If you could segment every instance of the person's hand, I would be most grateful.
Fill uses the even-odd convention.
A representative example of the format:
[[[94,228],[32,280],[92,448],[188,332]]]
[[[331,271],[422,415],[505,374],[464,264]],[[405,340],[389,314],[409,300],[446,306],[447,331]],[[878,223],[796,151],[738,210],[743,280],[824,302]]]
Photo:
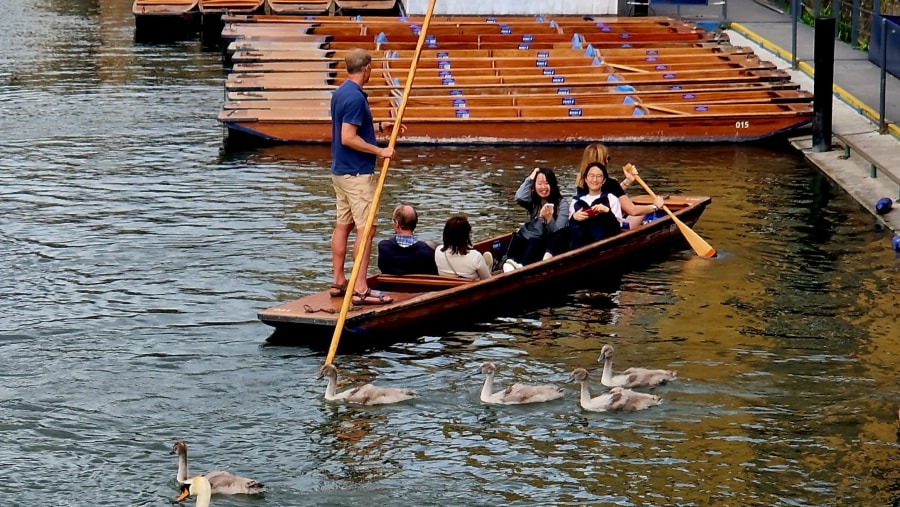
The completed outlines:
[[[396,155],[396,150],[392,147],[388,147],[380,148],[378,155],[379,157],[384,158],[392,158]]]
[[[576,220],[577,221],[583,221],[587,219],[591,216],[585,209],[581,209],[581,210],[576,211],[572,214],[572,218]]]
[[[657,195],[655,201],[654,199],[654,204],[657,208],[658,209],[662,209],[662,208],[664,204],[664,200],[662,196]]]
[[[540,169],[540,168],[535,167],[529,177],[531,180],[535,180],[536,177]]]
[[[638,175],[638,170],[633,164],[629,163],[622,167],[625,178],[624,183],[629,184],[635,181],[635,176]]]
[[[546,222],[550,222],[554,209],[554,205],[550,203],[546,203],[548,204],[543,205],[540,211],[540,217]]]
[[[594,214],[599,214],[606,213],[610,211],[610,207],[609,209],[608,207],[598,204],[591,207],[591,209],[596,213]]]
[[[395,128],[395,123],[393,122],[383,122],[382,124],[382,128],[383,128],[387,131],[391,131]],[[406,131],[406,127],[402,122],[399,126],[399,135],[403,135]]]

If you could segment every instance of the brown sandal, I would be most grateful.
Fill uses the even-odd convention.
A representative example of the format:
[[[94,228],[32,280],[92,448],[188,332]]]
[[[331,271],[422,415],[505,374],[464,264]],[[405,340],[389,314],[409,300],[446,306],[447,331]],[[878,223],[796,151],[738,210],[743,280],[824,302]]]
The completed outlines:
[[[329,292],[329,295],[334,298],[341,297],[345,296],[347,285],[346,281],[342,284],[331,284]]]
[[[357,306],[370,305],[384,305],[393,303],[393,299],[383,293],[375,294],[372,293],[371,289],[367,289],[363,294],[354,291],[352,303]]]

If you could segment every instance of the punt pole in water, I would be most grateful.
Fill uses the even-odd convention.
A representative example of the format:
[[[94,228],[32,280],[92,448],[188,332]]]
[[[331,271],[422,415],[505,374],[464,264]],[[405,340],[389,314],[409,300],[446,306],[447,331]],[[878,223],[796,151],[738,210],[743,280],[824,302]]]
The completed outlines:
[[[404,113],[417,68],[418,63],[429,27],[434,9],[436,0],[431,0],[422,25],[414,55],[408,73],[401,102],[398,109],[389,141],[388,146],[393,147],[400,132]],[[366,254],[367,249],[363,247],[359,250],[353,264],[341,308],[335,326],[334,332],[326,359],[324,364],[331,364],[337,351],[338,346],[352,299],[353,289],[359,274],[359,267],[362,260],[362,256]],[[363,232],[358,230],[356,234],[363,234],[363,241],[359,244],[363,246],[372,241],[372,230],[385,181],[390,163],[390,159],[384,159],[376,189]],[[367,276],[364,272],[361,276]]]

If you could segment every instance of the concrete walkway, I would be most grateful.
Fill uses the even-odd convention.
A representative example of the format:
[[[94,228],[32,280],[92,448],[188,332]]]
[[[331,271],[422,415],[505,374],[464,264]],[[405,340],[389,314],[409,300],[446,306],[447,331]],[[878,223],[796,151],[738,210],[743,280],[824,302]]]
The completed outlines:
[[[887,134],[879,134],[880,68],[868,60],[868,54],[835,40],[834,88],[835,92],[832,115],[832,151],[812,152],[812,135],[791,139],[791,143],[804,154],[807,159],[842,187],[876,218],[878,224],[896,233],[900,232],[900,163],[900,127],[890,123]],[[793,80],[804,89],[812,92],[814,83],[814,28],[797,23],[796,38],[798,69],[792,69],[791,49],[794,45],[791,16],[770,6],[765,0],[730,0],[726,8],[731,42],[737,46],[749,46],[761,57],[790,72]],[[679,15],[684,19],[722,20],[722,6],[673,6],[653,5],[654,15]],[[887,73],[885,100],[887,121],[900,121],[900,80]],[[886,215],[875,215],[875,204],[882,196],[895,199],[894,209]],[[845,159],[845,144],[851,144],[850,157]]]

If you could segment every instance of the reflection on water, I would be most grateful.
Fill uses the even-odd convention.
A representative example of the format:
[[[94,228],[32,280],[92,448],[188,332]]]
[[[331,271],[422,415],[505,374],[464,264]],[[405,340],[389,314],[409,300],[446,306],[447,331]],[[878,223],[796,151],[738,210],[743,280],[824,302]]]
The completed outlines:
[[[868,216],[793,153],[750,146],[616,146],[613,164],[633,161],[655,192],[709,194],[714,200],[695,229],[721,253],[711,262],[685,250],[596,278],[550,307],[532,307],[525,291],[521,311],[363,355],[338,356],[345,385],[366,381],[415,389],[421,398],[393,407],[343,407],[323,403],[324,383],[314,378],[323,356],[307,349],[261,346],[270,330],[255,319],[256,311],[327,286],[332,210],[327,147],[289,146],[226,153],[215,117],[223,99],[220,55],[201,51],[198,41],[159,46],[135,44],[128,3],[29,1],[11,3],[0,20],[0,88],[0,288],[5,304],[0,321],[0,463],[7,472],[0,496],[16,505],[171,505],[177,461],[167,453],[174,437],[190,442],[192,470],[224,469],[265,481],[270,489],[262,499],[215,498],[214,505],[340,505],[377,502],[393,505],[573,504],[662,505],[884,505],[899,502],[896,363],[897,261]],[[420,238],[438,240],[445,217],[460,211],[470,215],[478,237],[510,231],[525,217],[511,199],[521,179],[536,165],[552,166],[570,188],[581,147],[466,148],[404,147],[392,165],[379,212],[383,228],[395,203],[409,202],[421,211]],[[577,387],[564,383],[575,366],[593,368],[604,342],[617,345],[617,370],[643,364],[679,370],[679,381],[656,389],[666,404],[638,414],[585,413],[576,406]],[[502,364],[498,385],[517,381],[566,385],[565,398],[535,407],[486,407],[477,400],[482,378],[470,375],[484,359]]]

